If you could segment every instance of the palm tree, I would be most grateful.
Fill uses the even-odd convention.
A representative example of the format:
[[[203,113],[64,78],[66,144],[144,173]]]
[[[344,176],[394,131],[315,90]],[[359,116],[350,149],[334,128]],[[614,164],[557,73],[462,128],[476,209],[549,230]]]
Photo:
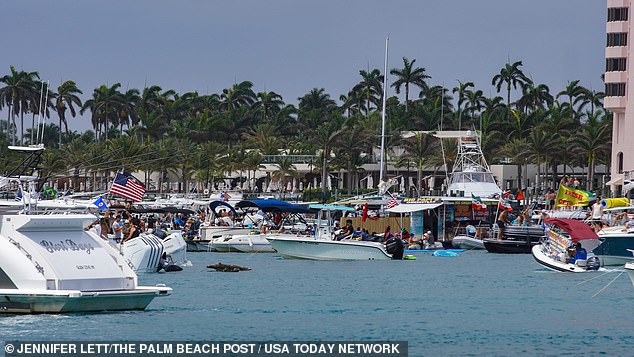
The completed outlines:
[[[338,137],[344,129],[345,119],[340,115],[333,115],[329,118],[325,116],[322,125],[314,130],[312,134],[313,140],[317,146],[321,148],[322,164],[321,163],[322,173],[322,191],[325,200],[327,193],[327,183],[329,162],[332,149]]]
[[[417,182],[416,184],[417,190],[420,194],[422,187],[422,170],[427,158],[437,149],[437,144],[436,140],[433,136],[423,133],[417,133],[406,140],[407,144],[406,151],[411,155],[413,160],[415,160],[417,169]]]
[[[425,73],[425,68],[414,68],[415,59],[410,62],[406,57],[403,57],[403,68],[399,69],[395,68],[390,71],[390,74],[394,75],[398,78],[390,85],[395,88],[396,93],[400,95],[401,86],[404,86],[405,90],[405,96],[406,112],[409,105],[409,90],[410,84],[417,86],[421,89],[425,90],[428,86],[425,80],[432,78]]]
[[[359,72],[362,77],[362,81],[355,85],[352,90],[361,94],[359,96],[365,101],[366,116],[368,116],[370,111],[370,103],[374,103],[377,108],[382,99],[383,87],[383,76],[378,68],[371,71],[360,70]]]
[[[517,107],[525,109],[525,113],[529,110],[533,111],[538,109],[542,109],[553,104],[554,99],[552,95],[550,94],[548,86],[544,84],[540,84],[536,86],[531,82],[522,85],[523,96],[517,101]]]
[[[462,104],[468,100],[468,93],[469,89],[474,87],[474,82],[468,82],[464,83],[458,80],[459,86],[453,88],[453,92],[458,94],[457,104],[458,116],[458,130],[461,130]]]
[[[335,101],[331,99],[329,94],[325,90],[324,88],[314,88],[309,92],[298,99],[299,110],[305,113],[307,113],[313,110],[323,110],[328,111],[336,107]]]
[[[584,99],[584,94],[586,94],[588,90],[583,87],[578,85],[579,80],[575,80],[568,83],[565,89],[561,91],[557,94],[557,99],[562,96],[568,96],[568,103],[570,107],[571,111],[571,117],[574,121],[577,116],[574,107],[576,104],[581,103]]]
[[[505,155],[512,160],[512,161],[517,167],[518,176],[517,177],[518,189],[521,190],[523,189],[523,183],[522,166],[526,163],[526,159],[529,153],[529,146],[526,139],[522,138],[514,138],[508,142],[501,148],[501,152]]]
[[[65,128],[65,131],[68,135],[68,126],[66,118],[66,109],[70,110],[71,116],[75,117],[77,113],[75,105],[80,109],[82,105],[81,99],[77,96],[83,92],[77,87],[75,82],[71,80],[67,80],[60,85],[57,90],[57,94],[55,98],[55,111],[57,112],[59,119],[59,126],[61,130],[62,122]],[[60,129],[59,141],[59,148],[62,144],[62,138],[61,131]]]
[[[280,111],[284,105],[284,101],[280,95],[274,92],[269,92],[264,91],[256,94],[257,100],[253,105],[255,112],[261,115],[262,120],[266,120],[265,121],[274,115],[280,112]]]
[[[224,89],[222,94],[220,96],[221,100],[220,107],[221,110],[230,111],[234,110],[242,106],[251,106],[255,101],[256,96],[252,89],[253,83],[249,81],[244,81],[238,84],[234,84],[231,88]]]
[[[527,77],[524,74],[519,68],[522,64],[522,61],[517,61],[512,64],[508,63],[501,69],[499,74],[495,75],[492,80],[492,85],[496,86],[498,94],[501,90],[503,85],[506,84],[507,100],[507,108],[510,108],[510,98],[511,86],[516,90],[518,84],[521,86],[532,81]]]
[[[533,128],[530,132],[530,134],[527,139],[529,156],[537,166],[538,173],[536,183],[536,188],[539,189],[541,176],[541,166],[543,162],[547,160],[548,157],[552,152],[557,143],[557,133],[550,133],[539,126]]]
[[[9,109],[7,121],[12,121],[12,126],[10,129],[12,136],[12,145],[15,145],[17,129],[15,121],[15,117],[19,112],[22,117],[22,129],[21,138],[24,138],[23,115],[28,108],[28,102],[33,96],[33,92],[37,91],[34,87],[36,78],[39,79],[39,74],[35,72],[16,71],[14,67],[10,65],[10,74],[4,76],[0,78],[0,82],[5,84],[4,88],[0,88],[0,106],[7,105]]]
[[[605,96],[605,92],[596,91],[588,89],[581,95],[582,101],[580,105],[580,110],[587,104],[591,104],[591,108],[590,112],[593,116],[595,112],[595,107],[602,108],[604,103],[602,101]]]
[[[599,155],[609,152],[611,146],[610,135],[611,126],[599,122],[591,125],[585,125],[572,140],[576,152],[586,157],[588,169],[586,189],[591,191],[594,187],[594,175],[596,162]]]
[[[291,178],[292,179],[297,177],[297,170],[295,166],[292,162],[290,158],[286,156],[281,156],[275,164],[278,169],[272,173],[272,179],[277,182],[281,192],[285,191],[288,183],[288,179]]]
[[[79,112],[82,114],[87,110],[91,110],[91,118],[92,124],[95,129],[96,140],[99,140],[100,129],[103,124],[106,141],[108,138],[109,123],[113,123],[118,124],[120,113],[119,109],[124,103],[124,98],[118,89],[121,87],[121,83],[116,83],[110,87],[102,85],[94,90],[92,98],[84,102],[84,104]]]

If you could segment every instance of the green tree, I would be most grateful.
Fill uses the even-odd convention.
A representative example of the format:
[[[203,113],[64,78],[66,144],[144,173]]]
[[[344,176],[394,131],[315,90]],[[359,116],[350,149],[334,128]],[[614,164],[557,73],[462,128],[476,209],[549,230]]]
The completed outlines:
[[[431,77],[425,73],[425,68],[414,67],[415,59],[410,62],[406,57],[403,57],[403,69],[394,68],[389,72],[398,78],[390,85],[395,88],[396,93],[399,94],[402,86],[405,90],[405,96],[406,112],[409,105],[409,99],[410,85],[414,85],[422,89],[426,89],[428,86],[425,79],[430,79]]]
[[[81,109],[82,102],[78,95],[83,93],[77,86],[75,82],[71,80],[67,80],[60,85],[57,89],[57,94],[55,97],[55,110],[59,118],[59,126],[61,129],[62,123],[64,124],[65,132],[69,133],[67,120],[66,117],[66,110],[69,110],[72,117],[75,117],[77,113],[75,106]],[[59,148],[62,144],[62,137],[60,129],[59,138]]]

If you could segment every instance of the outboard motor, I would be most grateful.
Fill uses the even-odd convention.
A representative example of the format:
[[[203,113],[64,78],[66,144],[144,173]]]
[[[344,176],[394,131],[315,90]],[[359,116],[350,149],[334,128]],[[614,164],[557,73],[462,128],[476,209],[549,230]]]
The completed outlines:
[[[402,239],[397,237],[390,237],[386,242],[386,251],[390,254],[392,255],[392,259],[395,260],[401,260],[403,259],[404,249],[404,245]]]
[[[594,256],[587,258],[587,262],[586,269],[589,270],[598,270],[600,266],[600,261],[598,257]]]
[[[161,229],[156,229],[152,234],[158,237],[158,238],[163,240],[164,239],[168,236],[168,233],[165,231]]]

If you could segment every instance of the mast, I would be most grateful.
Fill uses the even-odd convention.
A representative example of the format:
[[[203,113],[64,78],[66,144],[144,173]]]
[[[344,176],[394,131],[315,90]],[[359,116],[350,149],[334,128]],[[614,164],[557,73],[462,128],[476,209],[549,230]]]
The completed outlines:
[[[386,114],[386,107],[387,85],[387,78],[388,56],[388,52],[389,34],[386,38],[385,45],[384,71],[383,95],[382,112],[382,127],[381,138],[380,161],[380,171],[379,184],[384,182],[384,167],[385,145],[385,136]]]

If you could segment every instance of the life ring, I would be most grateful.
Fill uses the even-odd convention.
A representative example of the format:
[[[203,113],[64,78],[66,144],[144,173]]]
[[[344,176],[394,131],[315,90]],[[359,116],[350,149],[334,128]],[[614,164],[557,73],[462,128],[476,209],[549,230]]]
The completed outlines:
[[[209,194],[209,189],[204,189],[204,194]]]

